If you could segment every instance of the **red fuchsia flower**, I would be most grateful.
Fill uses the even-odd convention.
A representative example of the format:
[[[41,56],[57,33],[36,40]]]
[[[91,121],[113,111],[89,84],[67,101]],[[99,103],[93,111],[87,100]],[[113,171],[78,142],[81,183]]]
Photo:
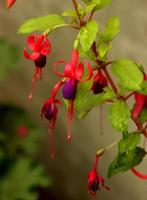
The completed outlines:
[[[106,78],[103,74],[101,69],[98,69],[97,73],[94,78],[93,84],[91,90],[92,90],[94,94],[98,94],[103,92],[104,90],[104,86],[105,88],[108,84],[108,82]]]
[[[88,191],[90,195],[95,196],[96,196],[96,192],[101,189],[100,186],[101,183],[101,186],[107,190],[110,190],[110,188],[106,186],[105,187],[105,182],[104,178],[99,175],[97,171],[97,167],[99,162],[100,156],[98,155],[97,154],[96,158],[93,168],[94,169],[90,171],[88,175]]]
[[[134,95],[135,99],[135,103],[134,108],[132,114],[133,117],[136,118],[139,116],[142,111],[144,107],[147,108],[147,95],[141,94],[137,92],[136,91]],[[147,74],[144,75],[144,80],[147,80]]]
[[[7,9],[8,9],[13,6],[16,1],[17,0],[8,0],[6,1]]]
[[[39,35],[37,36],[33,35],[29,35],[27,39],[27,43],[29,47],[29,48],[34,52],[30,55],[26,49],[25,47],[24,50],[24,57],[33,61],[35,66],[34,75],[33,79],[32,80],[32,88],[29,97],[30,101],[32,99],[33,93],[35,86],[35,84],[37,80],[42,78],[44,68],[46,64],[46,56],[51,53],[51,44],[46,35]]]
[[[71,122],[73,118],[74,112],[74,101],[76,96],[77,86],[79,81],[81,82],[85,82],[91,79],[93,75],[93,71],[89,62],[87,62],[88,75],[86,79],[82,79],[82,78],[84,74],[84,67],[83,63],[78,63],[79,56],[78,51],[77,49],[73,49],[71,58],[71,62],[67,62],[62,60],[57,61],[54,65],[54,72],[57,76],[65,78],[65,81],[62,92],[64,98],[68,100],[69,100],[68,115],[68,133],[67,137],[69,142],[70,140],[70,128]],[[63,73],[58,72],[57,68],[59,64],[65,64],[65,68]]]
[[[134,168],[131,169],[131,170],[134,175],[141,179],[147,180],[147,174],[143,174],[139,172]]]
[[[53,135],[53,131],[57,117],[58,112],[58,108],[57,108],[56,104],[61,104],[60,100],[57,100],[56,97],[57,92],[64,82],[63,81],[59,81],[61,82],[57,83],[52,92],[51,97],[47,100],[45,102],[43,106],[42,105],[41,116],[42,118],[46,118],[49,122],[50,138],[50,142],[51,156],[52,160],[54,157],[54,152]]]

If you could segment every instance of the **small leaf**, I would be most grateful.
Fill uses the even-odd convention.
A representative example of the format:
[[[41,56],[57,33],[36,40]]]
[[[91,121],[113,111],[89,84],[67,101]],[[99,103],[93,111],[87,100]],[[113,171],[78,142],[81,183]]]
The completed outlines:
[[[128,170],[136,166],[141,163],[141,162],[146,154],[146,152],[141,148],[136,146],[139,144],[140,140],[140,134],[136,132],[137,133],[128,134],[128,135],[125,139],[121,140],[120,141],[118,145],[118,153],[117,157],[113,160],[109,167],[108,172],[108,178],[109,178],[116,174],[120,172],[123,172]]]
[[[86,10],[90,12],[90,11],[94,10],[95,11],[103,8],[109,5],[112,1],[113,0],[81,0],[84,1],[87,5],[87,6]]]
[[[132,91],[140,90],[142,89],[143,79],[143,75],[141,71],[139,70],[137,66],[133,61],[125,59],[119,59],[121,60],[117,60],[112,63],[112,70],[115,75],[120,79],[121,83],[123,83],[124,87],[125,88],[129,90],[134,90]]]
[[[102,59],[105,55],[106,57],[107,52],[112,48],[112,44],[101,41],[98,46],[99,57],[100,56]]]
[[[81,29],[78,38],[79,36],[80,43],[83,49],[83,51],[87,52],[91,48],[92,44],[96,38],[98,31],[98,25],[96,21],[93,20],[88,23]]]
[[[113,103],[109,114],[109,118],[113,127],[120,132],[122,132],[127,131],[128,127],[128,122],[130,115],[130,111],[128,105],[124,102],[119,100],[114,103]]]
[[[139,119],[141,123],[147,122],[147,108],[143,108],[143,109],[140,114],[139,117]]]
[[[104,31],[100,36],[101,38],[104,42],[108,42],[114,39],[120,30],[120,22],[118,18],[114,16],[110,18],[107,23]]]
[[[144,80],[143,82],[141,91],[138,92],[145,95],[147,95],[147,80]]]
[[[105,87],[104,90],[103,96],[103,100],[111,100],[116,97],[116,95],[113,90],[109,87]]]
[[[68,17],[69,16],[70,17],[77,18],[77,15],[75,10],[67,10],[63,12],[62,15],[66,17],[67,16]]]
[[[59,25],[65,24],[65,22],[59,15],[53,14],[51,15],[49,15],[41,17],[30,19],[24,22],[21,26],[18,31],[18,33],[30,33],[36,31],[40,31],[51,30],[55,27]]]

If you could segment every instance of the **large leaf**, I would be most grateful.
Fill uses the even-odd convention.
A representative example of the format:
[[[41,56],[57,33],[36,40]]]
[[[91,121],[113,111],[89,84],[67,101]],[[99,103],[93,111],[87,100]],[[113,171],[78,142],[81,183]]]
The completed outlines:
[[[0,186],[1,184],[0,191],[1,200],[12,200],[21,199],[30,200],[34,200],[38,199],[38,197],[37,190],[33,190],[38,186],[47,187],[50,183],[48,177],[46,176],[42,167],[38,165],[32,165],[32,164],[31,160],[21,158],[23,159],[19,159],[16,163],[11,169],[5,178],[0,181]]]
[[[43,31],[43,32],[47,30],[50,31],[56,27],[56,26],[60,25],[65,24],[65,22],[60,16],[56,14],[51,14],[53,15],[49,15],[41,17],[30,19],[24,22],[21,26],[18,31],[18,33],[30,33],[36,31]]]
[[[118,145],[118,153],[117,157],[113,160],[109,167],[108,172],[108,176],[109,178],[116,174],[120,172],[123,172],[128,170],[132,168],[133,167],[137,166],[143,159],[146,154],[146,152],[141,148],[136,146],[139,144],[140,140],[140,134],[138,133],[132,133],[134,134],[129,134],[126,138],[120,141]]]
[[[17,46],[13,45],[4,39],[2,38],[0,38],[0,80],[5,78],[6,75],[16,68],[17,68],[18,60],[19,59],[18,50]]]
[[[112,70],[115,75],[120,79],[121,83],[123,83],[124,87],[125,88],[129,90],[134,90],[132,91],[140,90],[142,89],[143,79],[143,75],[141,71],[140,71],[138,67],[133,61],[125,59],[121,59],[114,61],[112,64]]]
[[[100,36],[104,42],[108,42],[114,39],[120,30],[120,22],[118,18],[114,16],[110,18],[107,23],[104,31]]]
[[[96,21],[93,20],[88,23],[81,29],[78,38],[79,36],[80,43],[83,49],[83,51],[87,52],[91,48],[92,44],[96,38],[98,31],[98,25]]]
[[[113,127],[120,132],[122,132],[127,131],[128,127],[128,122],[130,115],[130,111],[128,105],[124,102],[119,100],[114,103],[113,103],[109,114],[109,118]]]
[[[78,85],[77,96],[76,94],[75,105],[75,109],[79,117],[80,118],[81,118],[85,117],[92,108],[97,106],[103,103],[108,100],[112,99],[116,96],[115,95],[111,89],[107,87],[105,88],[103,93],[95,95],[91,90],[92,82],[92,80],[91,80],[86,83],[81,83]]]

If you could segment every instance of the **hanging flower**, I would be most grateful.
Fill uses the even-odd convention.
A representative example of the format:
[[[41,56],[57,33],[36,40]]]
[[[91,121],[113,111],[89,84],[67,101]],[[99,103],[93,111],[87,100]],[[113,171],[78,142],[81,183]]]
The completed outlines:
[[[100,156],[98,155],[97,154],[96,158],[93,168],[94,169],[90,171],[88,175],[88,192],[91,194],[89,195],[96,196],[96,192],[101,189],[100,186],[101,183],[101,186],[107,190],[110,190],[110,188],[106,186],[105,187],[105,182],[104,178],[99,175],[97,171],[97,168],[99,161]]]
[[[58,110],[56,104],[59,104],[60,102],[60,101],[55,99],[51,97],[52,98],[50,98],[46,101],[45,102],[42,108],[41,112],[41,116],[42,118],[46,118],[49,122],[50,137],[50,141],[51,157],[53,160],[54,156],[54,152],[53,137],[53,131],[55,124],[57,116]]]
[[[7,10],[8,9],[13,6],[16,1],[17,0],[7,0],[6,2],[7,6]]]
[[[137,92],[135,92],[134,95],[135,99],[135,103],[134,108],[132,114],[133,117],[136,118],[139,116],[142,111],[144,107],[147,108],[147,95],[141,94]],[[145,75],[144,76],[144,80],[147,80],[147,74]]]
[[[35,86],[35,84],[37,80],[42,78],[44,68],[46,64],[46,57],[51,51],[51,44],[46,35],[39,35],[37,36],[33,35],[29,35],[27,39],[27,43],[29,47],[29,48],[34,52],[30,55],[26,49],[25,47],[24,50],[24,57],[33,61],[35,66],[34,75],[33,79],[32,80],[32,86],[31,91],[29,97],[30,101],[32,99],[33,93]]]
[[[94,94],[98,94],[103,92],[104,90],[104,86],[105,88],[108,84],[108,82],[106,78],[103,74],[101,69],[98,69],[97,73],[94,78],[93,84],[91,90],[92,90]]]
[[[54,158],[54,152],[53,135],[53,131],[57,117],[58,112],[58,108],[57,108],[56,104],[61,104],[60,100],[57,100],[56,97],[58,91],[61,86],[63,85],[64,81],[65,80],[62,80],[56,84],[52,91],[51,97],[47,100],[45,102],[42,107],[41,111],[41,115],[42,119],[45,118],[49,121],[50,140],[51,157],[52,158]]]
[[[84,79],[82,79],[82,78],[84,74],[84,67],[83,63],[78,63],[79,56],[78,51],[77,49],[73,49],[71,58],[71,62],[67,62],[62,60],[57,61],[54,65],[54,72],[57,76],[65,78],[66,80],[63,87],[62,93],[64,98],[68,100],[69,100],[68,115],[68,132],[67,137],[69,142],[70,140],[70,128],[71,122],[73,118],[74,112],[74,101],[76,96],[77,86],[79,81],[81,82],[85,82],[91,79],[93,75],[93,71],[89,62],[87,62],[88,73],[89,73],[87,77]],[[57,68],[59,64],[65,64],[65,68],[63,73],[58,72]]]

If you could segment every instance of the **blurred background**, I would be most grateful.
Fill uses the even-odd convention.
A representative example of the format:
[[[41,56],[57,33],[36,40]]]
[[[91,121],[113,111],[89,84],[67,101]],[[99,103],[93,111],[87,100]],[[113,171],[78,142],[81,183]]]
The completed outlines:
[[[53,86],[57,81],[51,71],[53,62],[59,59],[68,59],[72,48],[72,43],[77,34],[69,29],[58,30],[51,35],[53,49],[52,53],[48,58],[47,65],[44,76],[44,80],[39,82],[32,102],[28,102],[28,94],[30,89],[33,72],[33,63],[23,58],[23,48],[25,44],[26,35],[18,35],[17,31],[21,24],[27,19],[52,13],[61,13],[66,9],[71,9],[71,1],[67,0],[58,0],[54,1],[50,0],[19,0],[13,8],[8,11],[5,8],[5,1],[1,0],[0,3],[0,199],[3,200],[60,200],[78,200],[82,199],[86,200],[90,199],[87,190],[87,175],[93,164],[95,152],[99,149],[113,142],[121,136],[113,130],[107,118],[106,114],[108,107],[103,108],[105,112],[104,127],[104,134],[101,136],[98,124],[99,118],[99,108],[93,110],[85,119],[81,120],[76,119],[72,124],[71,132],[72,136],[71,145],[67,144],[66,135],[67,131],[66,108],[61,107],[54,132],[55,150],[55,159],[51,161],[50,157],[48,131],[48,125],[47,121],[42,121],[40,117],[41,106],[48,97]],[[95,15],[95,19],[103,26],[108,18],[115,15],[119,17],[121,22],[121,31],[113,43],[113,47],[109,56],[111,59],[120,58],[129,58],[141,63],[145,66],[147,65],[147,11],[147,0],[130,0],[114,0],[111,5]],[[139,180],[129,172],[126,172],[107,180],[107,184],[112,188],[111,192],[103,191],[99,191],[97,199],[102,200],[110,199],[115,200],[133,199],[134,200],[146,200],[147,185],[146,181]],[[102,158],[99,170],[104,177],[106,177],[107,167],[115,156],[117,151],[116,146]],[[147,158],[138,168],[145,172],[147,168]],[[131,128],[134,125],[130,124]]]

